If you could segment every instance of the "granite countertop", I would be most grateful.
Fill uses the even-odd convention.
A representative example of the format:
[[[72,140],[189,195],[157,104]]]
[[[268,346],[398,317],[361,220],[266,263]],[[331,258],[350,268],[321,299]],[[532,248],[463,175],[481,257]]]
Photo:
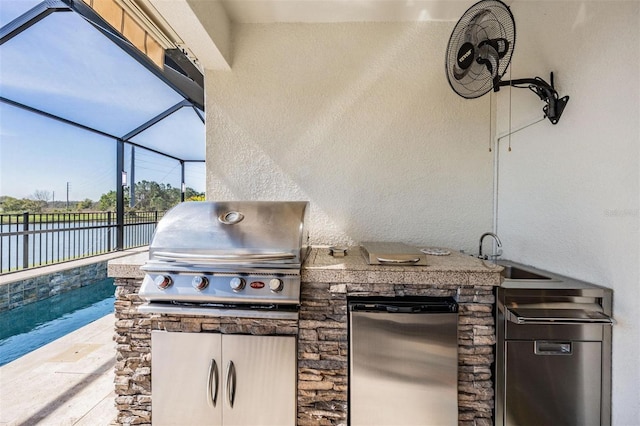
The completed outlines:
[[[328,247],[313,247],[302,268],[302,281],[345,283],[384,283],[446,285],[479,285],[498,286],[501,282],[500,272],[502,267],[453,250],[449,256],[435,256],[427,255],[427,266],[368,265],[357,246],[348,248],[346,256],[340,257],[330,256]],[[112,260],[108,265],[108,276],[120,278],[143,278],[145,273],[139,269],[148,259],[147,251]]]
[[[346,256],[340,257],[331,256],[328,247],[313,247],[302,269],[302,281],[346,283],[379,283],[447,285],[453,284],[498,286],[501,282],[500,272],[503,268],[499,265],[486,261],[452,250],[450,255],[444,256],[435,256],[427,255],[427,266],[368,265],[358,246],[348,248]]]
[[[144,273],[140,268],[148,259],[148,251],[144,251],[130,256],[123,257],[112,260],[108,262],[108,270],[107,272],[109,277],[120,278],[144,278]]]

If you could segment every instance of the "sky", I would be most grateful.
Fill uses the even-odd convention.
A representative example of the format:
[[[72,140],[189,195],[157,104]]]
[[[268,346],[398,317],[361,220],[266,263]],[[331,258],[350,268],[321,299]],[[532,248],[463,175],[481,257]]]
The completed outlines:
[[[182,97],[154,76],[74,12],[56,12],[0,46],[0,96],[77,122],[114,136],[123,136],[163,111],[181,101]],[[30,198],[38,191],[47,191],[57,200],[66,200],[68,188],[70,200],[99,199],[100,195],[116,188],[116,139],[88,131],[0,102],[0,194],[20,198]],[[184,108],[131,140],[161,151],[170,149],[178,158],[204,160],[204,126],[193,110]],[[180,162],[136,147],[135,152],[135,181],[152,180],[180,187]],[[0,25],[4,25],[37,3],[31,0],[0,0]],[[204,193],[204,164],[186,162],[186,185]],[[131,145],[125,145],[125,169],[130,173]]]

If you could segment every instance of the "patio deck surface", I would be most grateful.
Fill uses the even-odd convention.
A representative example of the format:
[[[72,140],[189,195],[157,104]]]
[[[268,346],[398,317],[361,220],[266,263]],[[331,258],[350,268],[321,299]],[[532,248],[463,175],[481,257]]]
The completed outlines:
[[[115,344],[112,339],[114,334],[114,315],[110,314],[14,361],[0,367],[0,425],[77,425],[96,426],[113,424],[116,416],[114,386]]]

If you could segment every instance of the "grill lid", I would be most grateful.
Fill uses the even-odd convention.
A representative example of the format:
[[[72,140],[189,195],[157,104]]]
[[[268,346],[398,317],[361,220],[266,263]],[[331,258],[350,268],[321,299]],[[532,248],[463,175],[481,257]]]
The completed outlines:
[[[300,267],[308,251],[308,233],[303,225],[308,212],[308,202],[257,201],[229,201],[227,202],[188,202],[179,204],[165,214],[159,222],[149,248],[150,263],[167,262],[195,265],[207,264],[265,266]]]

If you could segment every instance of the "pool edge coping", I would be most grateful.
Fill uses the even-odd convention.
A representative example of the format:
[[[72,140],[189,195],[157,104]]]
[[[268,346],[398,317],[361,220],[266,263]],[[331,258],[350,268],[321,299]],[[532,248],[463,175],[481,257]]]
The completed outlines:
[[[147,245],[141,247],[95,256],[39,267],[33,268],[26,270],[11,272],[0,275],[0,286],[7,285],[16,282],[34,278],[41,275],[51,274],[88,265],[107,261],[149,250]]]

